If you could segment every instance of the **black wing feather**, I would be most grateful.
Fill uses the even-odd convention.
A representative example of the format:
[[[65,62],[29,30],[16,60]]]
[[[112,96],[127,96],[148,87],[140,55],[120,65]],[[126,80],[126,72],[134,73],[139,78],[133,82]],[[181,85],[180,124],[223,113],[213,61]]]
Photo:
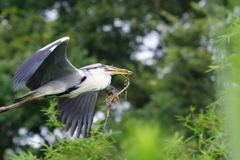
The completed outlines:
[[[14,91],[16,91],[20,89],[24,83],[26,83],[31,76],[35,73],[38,68],[42,63],[44,59],[48,57],[51,52],[51,50],[50,50],[53,46],[58,45],[62,42],[58,40],[59,41],[56,41],[44,48],[46,49],[43,50],[41,49],[34,54],[23,61],[20,65],[16,71],[14,75],[13,87]]]
[[[31,56],[22,62],[16,71],[14,75],[13,86],[13,91],[17,91],[22,88],[25,83],[29,89],[33,90],[36,89],[41,86],[45,84],[51,80],[54,80],[76,72],[77,70],[68,60],[66,56],[66,49],[67,43],[69,39],[68,37],[64,37],[48,45],[41,49]]]
[[[77,132],[76,137],[79,137],[82,129],[83,137],[88,137],[91,127],[97,99],[98,95],[98,91],[92,91],[94,92],[90,92],[84,93],[74,98],[68,98],[64,97],[62,98],[58,98],[58,108],[60,112],[61,118],[62,116],[62,121],[65,125],[65,130],[67,131],[70,127],[71,129],[71,133],[70,131],[71,136],[72,136],[77,127]]]

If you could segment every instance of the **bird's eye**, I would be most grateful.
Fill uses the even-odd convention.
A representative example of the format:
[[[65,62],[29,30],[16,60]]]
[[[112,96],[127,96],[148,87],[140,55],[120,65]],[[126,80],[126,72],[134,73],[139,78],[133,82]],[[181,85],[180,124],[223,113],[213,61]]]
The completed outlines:
[[[110,71],[110,68],[109,67],[105,67],[104,70],[106,71]]]

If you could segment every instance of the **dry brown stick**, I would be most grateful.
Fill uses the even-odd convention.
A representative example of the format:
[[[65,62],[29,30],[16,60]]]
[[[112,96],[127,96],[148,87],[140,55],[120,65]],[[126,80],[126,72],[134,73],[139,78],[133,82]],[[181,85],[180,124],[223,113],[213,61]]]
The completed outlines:
[[[124,87],[121,91],[117,93],[107,97],[103,102],[105,102],[109,104],[109,103],[112,104],[112,102],[119,102],[119,98],[118,97],[121,93],[125,93],[126,95],[127,91],[127,87],[128,88],[130,84],[129,77],[126,77],[124,76],[126,79],[124,83]],[[126,101],[126,96],[124,97],[125,99]]]
[[[120,101],[118,96],[122,93],[124,93],[124,98],[126,101],[127,88],[128,88],[130,84],[130,79],[129,81],[130,77],[128,76],[126,76],[122,75],[126,78],[124,84],[124,88],[119,92],[115,94],[114,93],[106,98],[103,102],[104,103],[105,101],[108,105],[108,109],[106,113],[106,118],[105,122],[104,127],[105,128],[109,115],[110,110],[113,103],[120,104]]]
[[[32,96],[25,99],[21,101],[8,106],[6,106],[0,107],[0,113],[5,112],[20,106],[37,98],[42,96],[43,95],[39,95],[37,96]]]

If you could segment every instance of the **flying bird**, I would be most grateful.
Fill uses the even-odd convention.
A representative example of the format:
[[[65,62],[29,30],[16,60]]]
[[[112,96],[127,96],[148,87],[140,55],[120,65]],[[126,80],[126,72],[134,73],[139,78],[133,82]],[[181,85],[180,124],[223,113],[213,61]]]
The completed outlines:
[[[14,93],[26,85],[31,91],[15,100],[20,105],[31,100],[41,97],[57,97],[57,106],[64,125],[65,123],[65,131],[71,129],[70,134],[72,137],[76,130],[76,137],[79,137],[82,132],[84,138],[89,136],[92,123],[99,89],[100,90],[104,89],[111,84],[111,75],[118,74],[124,74],[129,75],[133,73],[125,69],[121,69],[111,66],[98,63],[86,66],[79,69],[75,68],[69,61],[66,56],[66,52],[67,44],[70,38],[68,37],[64,37],[53,42],[39,50],[34,54],[22,62],[14,74],[13,83],[13,87]]]

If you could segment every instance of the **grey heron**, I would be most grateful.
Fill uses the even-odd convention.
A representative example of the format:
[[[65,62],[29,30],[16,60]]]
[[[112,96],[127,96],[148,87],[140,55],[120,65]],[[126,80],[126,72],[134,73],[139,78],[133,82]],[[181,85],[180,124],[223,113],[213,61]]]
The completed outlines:
[[[25,84],[31,91],[15,100],[21,102],[35,99],[42,97],[46,97],[53,96],[57,97],[57,106],[64,125],[65,123],[65,131],[71,129],[70,134],[72,137],[74,133],[77,130],[76,137],[79,137],[82,132],[84,137],[88,137],[92,123],[99,90],[106,88],[111,82],[111,75],[118,74],[132,74],[132,72],[125,69],[121,69],[111,66],[98,63],[86,66],[79,69],[75,68],[69,61],[66,56],[66,50],[67,44],[70,38],[68,37],[64,37],[57,40],[44,47],[28,58],[21,63],[14,74],[13,83],[13,88],[14,92],[19,91]]]

